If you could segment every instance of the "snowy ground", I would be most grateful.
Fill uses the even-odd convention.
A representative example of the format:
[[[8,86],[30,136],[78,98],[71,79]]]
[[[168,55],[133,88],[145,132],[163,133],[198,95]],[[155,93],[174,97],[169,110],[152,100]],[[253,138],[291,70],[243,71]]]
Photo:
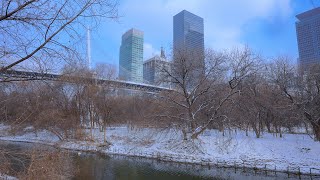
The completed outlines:
[[[7,132],[8,126],[0,125],[0,140],[28,142],[34,142],[53,145],[63,148],[76,150],[95,151],[110,154],[118,154],[156,158],[163,160],[170,161],[194,163],[207,165],[208,164],[216,164],[232,166],[236,164],[238,166],[254,167],[280,170],[287,171],[289,166],[289,171],[298,171],[298,167],[304,173],[309,173],[311,168],[317,168],[312,170],[312,173],[320,174],[320,164],[320,143],[312,140],[308,135],[300,134],[284,134],[283,138],[275,137],[271,134],[264,133],[262,138],[256,139],[253,133],[246,137],[244,132],[240,131],[234,132],[227,132],[224,137],[221,133],[214,130],[209,130],[203,133],[196,141],[187,143],[182,140],[181,133],[172,129],[163,130],[150,128],[136,129],[132,129],[125,127],[113,127],[107,129],[107,140],[112,144],[108,147],[102,146],[103,138],[103,133],[96,129],[94,132],[95,142],[77,141],[65,141],[61,142],[57,137],[49,132],[45,131],[37,133],[27,133],[22,135],[10,136]]]
[[[0,173],[0,179],[3,180],[19,180],[17,178],[3,174]]]

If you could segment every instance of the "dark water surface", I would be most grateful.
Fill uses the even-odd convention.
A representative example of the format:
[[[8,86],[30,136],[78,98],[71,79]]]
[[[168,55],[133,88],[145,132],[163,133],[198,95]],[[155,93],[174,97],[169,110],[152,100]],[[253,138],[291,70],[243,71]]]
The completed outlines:
[[[78,168],[78,172],[74,180],[186,180],[209,179],[215,180],[218,179],[238,179],[242,180],[253,179],[289,179],[285,173],[277,173],[277,176],[272,174],[266,175],[263,173],[255,173],[249,170],[244,171],[240,169],[236,171],[232,168],[216,168],[205,166],[185,164],[159,161],[152,159],[141,158],[112,155],[110,156],[91,153],[82,153],[72,152],[73,164]],[[25,143],[1,142],[0,140],[0,147],[17,152],[21,152],[19,157],[12,157],[12,162],[15,162],[14,170],[23,171],[25,167],[21,161],[22,160],[27,163],[28,161],[23,154],[25,150],[34,148],[49,151],[55,149],[51,147],[37,144]],[[290,177],[290,179],[296,179],[299,177]]]
[[[170,179],[182,180],[195,179],[193,180],[202,179],[224,179],[217,176],[215,177],[205,176],[198,170],[195,167],[183,165],[175,163],[167,163],[160,162],[156,160],[152,160],[143,158],[136,158],[120,156],[101,156],[93,154],[86,154],[75,157],[75,163],[80,165],[80,174],[74,179],[79,180],[93,179],[102,180],[107,180],[111,179],[122,180],[126,180],[130,179],[137,180],[172,180]]]

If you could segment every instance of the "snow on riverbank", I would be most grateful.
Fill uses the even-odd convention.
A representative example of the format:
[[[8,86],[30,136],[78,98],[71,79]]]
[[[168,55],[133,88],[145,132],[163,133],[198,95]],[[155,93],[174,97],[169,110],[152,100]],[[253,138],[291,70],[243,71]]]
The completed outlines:
[[[252,134],[246,137],[243,131],[231,132],[227,132],[224,137],[220,132],[213,130],[208,130],[195,141],[186,143],[182,139],[181,133],[172,129],[161,130],[152,128],[132,129],[125,127],[113,127],[107,129],[107,140],[112,144],[108,147],[102,146],[103,142],[103,133],[96,129],[94,131],[95,142],[77,141],[65,141],[61,142],[55,135],[47,131],[43,131],[36,134],[32,132],[21,135],[11,136],[7,133],[8,126],[0,125],[0,140],[43,143],[56,146],[67,149],[91,151],[97,151],[109,154],[118,154],[156,158],[169,161],[185,162],[203,164],[220,164],[232,166],[235,164],[241,166],[264,168],[281,170],[286,172],[289,165],[289,171],[298,171],[297,167],[300,167],[301,172],[309,173],[310,168],[315,168],[320,169],[320,143],[312,140],[308,135],[298,134],[284,134],[284,138],[277,138],[270,134],[265,133],[262,138],[258,139]],[[314,170],[313,173],[320,173],[320,171]]]
[[[19,180],[17,178],[3,174],[0,173],[0,179],[3,180]]]

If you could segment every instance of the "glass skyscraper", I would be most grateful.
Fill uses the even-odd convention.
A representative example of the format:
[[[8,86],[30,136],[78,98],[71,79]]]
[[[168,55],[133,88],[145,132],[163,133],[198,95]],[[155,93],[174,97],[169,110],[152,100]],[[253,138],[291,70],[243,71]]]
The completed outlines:
[[[122,80],[136,82],[143,82],[143,45],[144,39],[143,35],[144,35],[142,31],[135,29],[130,29],[125,33],[123,34],[120,48],[119,61],[119,79]]]
[[[196,86],[200,79],[204,77],[205,73],[205,68],[204,45],[204,25],[203,18],[196,15],[185,10],[184,10],[177,14],[173,18],[173,60],[171,68],[172,74],[178,78],[180,82],[185,82],[185,84],[190,91],[192,87]],[[187,71],[183,68],[187,67],[189,69]],[[180,87],[178,86],[173,88]]]
[[[184,10],[174,16],[173,19],[173,41],[174,55],[176,55],[178,50],[179,51],[186,51],[199,54],[204,54],[204,23],[203,18],[200,17],[192,13],[185,10]]]
[[[304,71],[309,66],[316,63],[320,63],[320,8],[316,8],[297,15],[296,17],[298,20],[296,23],[296,29],[298,45],[299,55],[299,64],[300,70]]]

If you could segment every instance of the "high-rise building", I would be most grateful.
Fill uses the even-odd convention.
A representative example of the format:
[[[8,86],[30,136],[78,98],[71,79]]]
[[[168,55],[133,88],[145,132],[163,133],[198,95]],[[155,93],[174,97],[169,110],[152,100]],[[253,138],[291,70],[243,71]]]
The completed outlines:
[[[178,54],[177,52],[180,51],[185,51],[193,53],[202,54],[204,54],[204,23],[203,18],[200,17],[192,13],[185,10],[184,10],[174,16],[173,19],[173,40],[174,56]]]
[[[298,20],[296,23],[296,31],[298,44],[299,56],[299,60],[298,58],[300,70],[304,71],[311,65],[316,63],[320,63],[320,7],[317,8],[313,9],[303,13],[297,15],[296,17]]]
[[[204,25],[203,18],[196,15],[185,10],[184,10],[179,13],[173,17],[173,51],[172,74],[181,82],[185,82],[185,84],[189,90],[196,86],[200,79],[204,76],[205,72],[204,41]],[[179,86],[172,85],[176,88],[179,88]],[[183,68],[188,68],[187,71]]]
[[[143,63],[143,74],[144,82],[148,84],[164,87],[168,87],[169,88],[171,83],[168,78],[168,73],[170,73],[170,63],[166,58],[163,50],[161,47],[161,56],[157,55],[149,59]]]
[[[143,35],[144,35],[142,31],[135,29],[131,29],[129,30],[123,34],[120,48],[119,61],[119,79],[121,80],[137,82],[142,82],[143,80],[143,45],[144,39]]]

